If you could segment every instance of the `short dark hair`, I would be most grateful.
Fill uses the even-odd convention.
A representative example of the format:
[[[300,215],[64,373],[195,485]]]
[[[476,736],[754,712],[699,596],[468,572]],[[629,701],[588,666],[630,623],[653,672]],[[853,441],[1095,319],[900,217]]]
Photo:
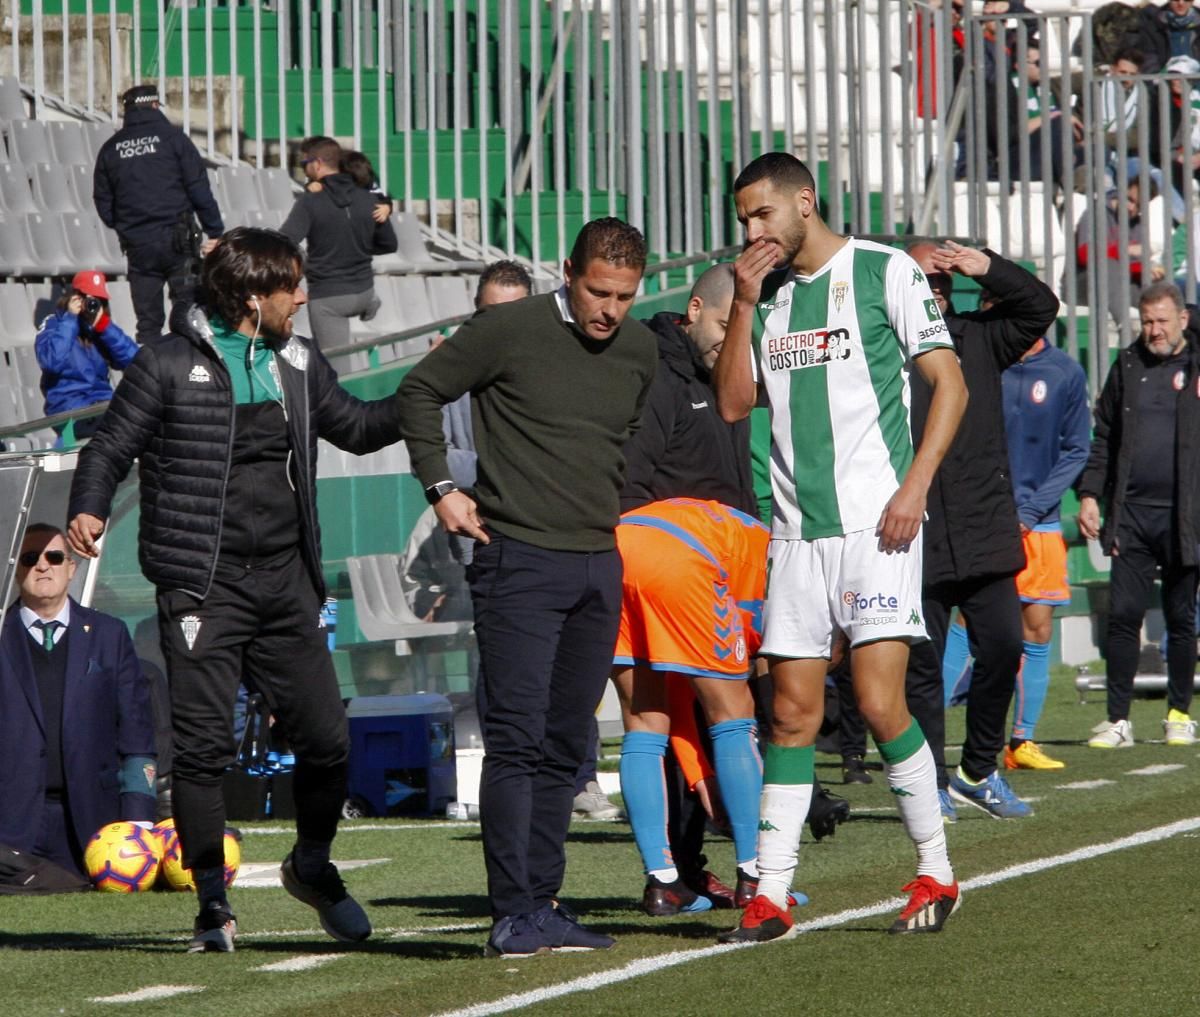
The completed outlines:
[[[1142,290],[1139,297],[1138,304],[1139,309],[1148,304],[1168,299],[1173,303],[1177,310],[1184,310],[1186,305],[1183,295],[1178,287],[1172,282],[1166,280],[1153,283]]]
[[[532,293],[533,285],[531,276],[525,268],[513,260],[499,260],[486,266],[479,277],[475,294],[475,302],[478,306],[485,287],[490,284],[506,287],[523,287],[527,293]]]
[[[1121,60],[1124,60],[1134,64],[1140,69],[1144,66],[1145,60],[1145,55],[1142,50],[1134,47],[1126,47],[1117,51],[1113,59],[1113,64]]]
[[[342,150],[340,145],[333,138],[326,136],[313,136],[303,140],[300,145],[300,151],[303,158],[307,160],[315,159],[333,167],[339,167]]]
[[[342,172],[351,176],[356,186],[369,190],[377,183],[377,177],[373,165],[365,154],[359,151],[342,151],[338,166]]]
[[[292,291],[298,286],[303,274],[303,256],[298,246],[284,234],[272,229],[238,227],[224,233],[219,244],[204,260],[201,273],[200,302],[210,311],[220,316],[229,327],[236,328],[247,315],[250,298],[256,296],[261,298],[282,290]]]
[[[803,162],[789,153],[781,152],[768,152],[751,161],[739,174],[734,183],[734,193],[763,180],[768,180],[778,188],[792,192],[805,188],[816,190],[816,182],[811,172]]]
[[[576,237],[568,260],[576,273],[583,273],[592,259],[598,258],[615,265],[644,270],[647,257],[646,242],[641,232],[635,227],[624,221],[614,217],[602,217],[586,223]]]
[[[46,522],[33,522],[26,527],[22,536],[22,543],[28,536],[42,534],[46,535],[52,540],[55,536],[62,537],[65,542],[66,536],[64,530],[57,526]]]

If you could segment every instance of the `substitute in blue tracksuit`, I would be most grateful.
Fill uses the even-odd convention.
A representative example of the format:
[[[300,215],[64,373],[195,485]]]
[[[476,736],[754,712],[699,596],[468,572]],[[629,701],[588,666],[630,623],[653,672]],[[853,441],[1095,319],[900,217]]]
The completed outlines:
[[[104,273],[86,269],[76,274],[57,311],[43,319],[35,341],[35,351],[42,374],[40,387],[45,398],[44,410],[47,416],[109,401],[113,394],[109,369],[125,370],[140,348],[111,318],[109,312],[109,294]],[[101,417],[95,416],[75,422],[75,437],[91,436]]]
[[[1024,650],[1016,688],[1012,733],[1005,755],[1006,768],[1057,769],[1063,765],[1045,754],[1032,738],[1043,707],[1049,679],[1049,655],[1054,605],[1070,602],[1066,554],[1059,513],[1061,499],[1083,469],[1090,444],[1090,421],[1086,375],[1077,362],[1043,338],[1002,375],[1003,408],[1013,490],[1028,564],[1016,580],[1022,608]]]

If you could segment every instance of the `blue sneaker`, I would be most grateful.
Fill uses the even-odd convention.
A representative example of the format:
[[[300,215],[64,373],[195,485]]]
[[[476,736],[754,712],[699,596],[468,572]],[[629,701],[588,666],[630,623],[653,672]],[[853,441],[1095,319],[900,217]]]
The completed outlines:
[[[958,803],[973,806],[982,810],[997,819],[1025,818],[1033,815],[1033,810],[1014,793],[1005,779],[996,770],[978,784],[968,781],[960,766],[950,780],[949,794]]]
[[[958,818],[956,808],[948,790],[941,787],[938,792],[939,802],[942,820],[945,825],[950,825],[956,823]]]

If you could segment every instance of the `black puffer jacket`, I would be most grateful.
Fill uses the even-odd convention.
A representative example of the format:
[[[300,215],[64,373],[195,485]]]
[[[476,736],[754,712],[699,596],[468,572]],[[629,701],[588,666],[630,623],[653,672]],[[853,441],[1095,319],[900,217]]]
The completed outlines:
[[[1060,302],[1051,289],[1023,268],[988,250],[991,266],[978,283],[1001,300],[989,310],[959,314],[949,307],[945,318],[958,353],[969,398],[959,429],[929,489],[924,534],[924,585],[1017,573],[1026,565],[1011,482],[1002,408],[1001,374],[1042,337],[1055,320]],[[919,445],[923,433],[931,392],[915,370],[912,376],[913,441]]]
[[[199,308],[177,308],[171,319],[172,333],[156,343],[144,346],[125,372],[96,433],[81,452],[71,486],[68,519],[84,512],[107,520],[115,491],[136,458],[139,463],[140,495],[139,562],[148,580],[160,589],[182,591],[202,599],[208,594],[217,561],[233,437],[234,403],[228,370],[208,338],[208,324]],[[308,339],[294,336],[282,346],[276,359],[287,412],[290,480],[297,492],[301,533],[301,550],[317,591],[324,592],[316,498],[317,437],[356,454],[371,452],[399,440],[398,410],[395,396],[364,403],[342,389],[331,366]]]
[[[1111,556],[1125,507],[1125,499],[1139,423],[1138,400],[1140,386],[1148,371],[1159,362],[1139,338],[1120,352],[1109,372],[1094,411],[1094,432],[1089,458],[1078,483],[1078,494],[1103,501],[1104,520],[1100,538],[1104,553]],[[1200,563],[1200,431],[1200,348],[1189,333],[1187,374],[1177,396],[1174,444],[1176,468],[1176,488],[1173,509],[1181,565],[1193,567]]]
[[[621,496],[621,512],[664,498],[685,497],[715,500],[757,517],[750,464],[749,419],[728,425],[719,415],[709,374],[675,313],[663,312],[645,321],[658,339],[659,362],[643,410],[639,429],[625,445],[626,474]]]

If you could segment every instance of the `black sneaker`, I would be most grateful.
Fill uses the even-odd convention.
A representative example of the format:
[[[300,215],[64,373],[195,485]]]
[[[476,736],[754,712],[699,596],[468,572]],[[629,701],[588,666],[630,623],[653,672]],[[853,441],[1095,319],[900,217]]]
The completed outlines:
[[[295,898],[317,910],[321,926],[333,938],[343,942],[359,942],[369,937],[372,930],[370,922],[361,906],[348,893],[335,865],[331,862],[327,863],[317,879],[311,882],[303,882],[298,878],[294,866],[293,856],[290,852],[281,865],[281,880],[286,891]]]
[[[734,897],[734,907],[741,909],[746,908],[758,895],[759,880],[757,876],[751,876],[740,866],[737,870],[737,884]],[[802,906],[808,903],[809,899],[804,893],[794,890],[789,890],[787,902],[789,907]]]
[[[859,755],[854,755],[843,758],[842,774],[844,784],[873,784],[873,778],[866,768],[863,757]]]
[[[496,921],[484,949],[484,956],[514,959],[550,953],[551,949],[540,928],[533,922],[528,914],[506,916]]]
[[[194,934],[188,945],[188,953],[215,952],[233,952],[237,929],[235,916],[227,906],[218,901],[210,901],[200,912],[194,923]]]
[[[528,917],[537,928],[551,951],[578,951],[611,949],[615,944],[615,940],[608,936],[591,931],[582,926],[574,913],[560,902],[548,902]]]
[[[815,841],[819,841],[827,836],[833,836],[838,825],[848,819],[850,814],[850,803],[846,800],[822,788],[814,791],[807,819],[810,831]]]
[[[670,883],[665,883],[652,876],[648,876],[640,908],[648,915],[655,917],[662,917],[685,913],[697,913],[709,910],[713,907],[713,902],[706,896],[700,894],[688,887],[681,877]]]

